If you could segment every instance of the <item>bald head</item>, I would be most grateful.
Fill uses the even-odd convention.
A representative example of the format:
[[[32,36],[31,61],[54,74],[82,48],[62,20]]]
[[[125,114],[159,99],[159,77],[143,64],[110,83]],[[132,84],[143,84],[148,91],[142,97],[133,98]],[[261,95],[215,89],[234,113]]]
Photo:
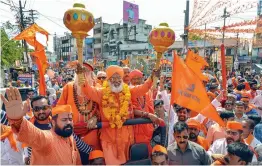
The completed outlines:
[[[124,73],[124,75],[123,79],[124,83],[129,84],[130,80],[129,76],[130,72],[130,68],[128,67],[123,67]]]

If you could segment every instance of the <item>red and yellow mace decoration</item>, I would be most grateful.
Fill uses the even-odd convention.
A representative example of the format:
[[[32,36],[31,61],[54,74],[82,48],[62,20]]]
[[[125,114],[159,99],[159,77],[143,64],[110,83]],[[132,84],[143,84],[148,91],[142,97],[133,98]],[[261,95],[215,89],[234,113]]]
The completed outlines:
[[[81,66],[83,65],[83,43],[84,39],[89,35],[87,33],[93,28],[95,24],[94,22],[94,18],[92,14],[93,13],[91,13],[85,9],[85,5],[80,3],[75,3],[73,6],[73,8],[69,9],[65,12],[63,20],[65,25],[72,33],[73,37],[77,38],[76,39],[77,47],[78,61]],[[84,76],[83,73],[79,73],[81,74],[78,74],[79,78],[79,80],[83,80],[84,80]],[[80,85],[81,84],[83,83],[80,81]]]
[[[167,51],[170,46],[175,42],[175,32],[170,28],[169,27],[167,23],[161,23],[160,22],[159,27],[154,28],[150,33],[149,36],[149,40],[152,45],[154,49],[157,53],[157,58],[155,68],[158,69],[160,68],[160,62],[161,58],[165,51]],[[154,78],[154,82],[153,84],[154,88],[156,87],[157,79],[158,78]]]

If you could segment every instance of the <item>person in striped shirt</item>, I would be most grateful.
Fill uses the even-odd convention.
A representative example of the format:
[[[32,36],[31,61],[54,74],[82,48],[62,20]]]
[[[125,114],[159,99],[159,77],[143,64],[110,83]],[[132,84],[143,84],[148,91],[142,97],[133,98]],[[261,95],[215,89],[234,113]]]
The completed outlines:
[[[51,108],[49,104],[48,98],[44,96],[37,96],[31,99],[31,106],[33,110],[33,115],[34,115],[29,121],[33,123],[36,127],[42,130],[49,130],[52,128],[51,119]],[[74,140],[76,141],[76,145],[78,150],[80,153],[80,155],[87,154],[84,156],[88,156],[89,153],[92,149],[89,145],[85,143],[82,139],[73,133]],[[33,148],[29,147],[25,150],[25,164],[29,165],[32,154],[32,149]]]
[[[21,96],[17,88],[10,87],[12,88],[7,89],[7,96],[8,100],[1,94],[1,98],[4,103],[6,107],[6,112],[8,119],[8,121],[11,126],[13,131],[17,136],[17,140],[26,144],[33,148],[33,157],[30,164],[35,165],[72,165],[81,164],[81,161],[79,153],[77,149],[76,142],[73,138],[72,110],[70,105],[64,105],[58,106],[52,109],[52,129],[48,131],[41,130],[36,127],[30,122],[24,118],[26,111],[23,107]]]

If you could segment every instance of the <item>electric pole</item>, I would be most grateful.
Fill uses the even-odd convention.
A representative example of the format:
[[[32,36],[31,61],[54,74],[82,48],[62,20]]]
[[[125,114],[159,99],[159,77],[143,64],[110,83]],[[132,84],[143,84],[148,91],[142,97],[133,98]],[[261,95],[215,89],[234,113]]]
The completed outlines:
[[[189,0],[187,0],[186,3],[186,10],[183,12],[185,12],[185,16],[184,31],[184,46],[187,51],[188,47],[188,35],[189,21]]]
[[[206,22],[205,24],[205,29],[204,42],[204,57],[206,57]]]
[[[20,25],[21,29],[20,27],[21,32],[25,29],[24,18],[23,12],[23,8],[21,2],[21,0],[19,0],[19,6],[20,20]],[[27,53],[28,52],[27,45],[25,40],[23,40],[22,43],[24,46],[25,51],[25,55],[26,59],[25,58],[24,61],[25,63],[25,59],[26,61],[28,64],[29,67],[29,59]]]
[[[239,40],[239,31],[237,34],[237,42],[235,54],[234,61],[234,65],[233,65],[236,71],[238,68],[238,54]]]
[[[224,44],[225,33],[226,19],[227,18],[231,16],[227,13],[226,6],[224,9],[224,13],[222,17],[223,19],[224,17],[224,24],[222,29],[223,31],[222,44]]]
[[[37,16],[36,18],[37,14],[36,12],[35,14],[36,10],[31,10],[33,9],[29,10],[29,13],[31,25],[35,23],[35,19],[37,19]]]

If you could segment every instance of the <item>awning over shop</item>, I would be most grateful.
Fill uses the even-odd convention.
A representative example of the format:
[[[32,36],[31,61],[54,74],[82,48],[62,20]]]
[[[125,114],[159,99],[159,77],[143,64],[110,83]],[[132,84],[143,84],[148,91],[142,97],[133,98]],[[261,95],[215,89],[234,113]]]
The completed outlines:
[[[262,64],[255,64],[255,66],[259,68],[261,71],[262,69]]]

